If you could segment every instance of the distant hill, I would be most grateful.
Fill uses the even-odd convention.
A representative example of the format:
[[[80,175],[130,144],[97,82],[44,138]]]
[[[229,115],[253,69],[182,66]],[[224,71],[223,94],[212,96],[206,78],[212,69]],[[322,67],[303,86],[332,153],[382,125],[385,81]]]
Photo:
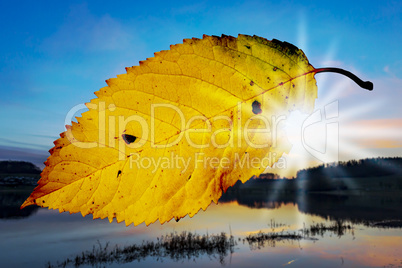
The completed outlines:
[[[40,176],[41,170],[35,165],[29,162],[21,161],[0,161],[0,185],[11,186],[15,187],[23,185],[30,185],[35,186]]]
[[[39,168],[35,165],[29,162],[23,161],[0,161],[0,174],[40,174],[41,172],[40,168]]]
[[[402,157],[395,157],[393,158],[376,158],[346,161],[348,162],[331,163],[298,171],[296,179],[289,179],[285,178],[281,179],[276,175],[271,173],[262,174],[258,177],[254,177],[243,184],[240,180],[233,186],[228,189],[229,192],[244,192],[279,191],[287,193],[299,192],[340,191],[352,190],[367,191],[373,190],[378,191],[402,190]]]
[[[307,179],[330,178],[341,178],[372,177],[387,176],[394,175],[402,173],[402,157],[389,157],[387,158],[371,158],[356,160],[352,160],[344,162],[332,163],[324,164],[319,166],[301,170],[297,172],[296,179]]]

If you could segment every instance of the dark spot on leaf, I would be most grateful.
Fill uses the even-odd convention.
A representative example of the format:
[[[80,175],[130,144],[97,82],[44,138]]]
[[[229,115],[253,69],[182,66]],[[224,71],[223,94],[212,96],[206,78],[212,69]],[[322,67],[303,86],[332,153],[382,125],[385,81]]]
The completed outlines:
[[[94,204],[94,202],[91,203]]]
[[[283,82],[279,83],[280,86],[284,85],[283,84]]]
[[[260,114],[262,112],[261,107],[261,103],[259,103],[256,99],[252,104],[252,112],[255,114]]]
[[[250,86],[253,86],[254,84],[254,82],[252,81],[250,81]]]
[[[274,66],[273,71],[275,71],[279,68],[275,67]]]
[[[122,173],[120,169],[117,174],[117,176],[118,178],[120,174],[121,176],[121,174]]]
[[[191,175],[190,175],[187,180],[190,180],[191,179]]]
[[[180,218],[176,217],[178,218],[175,218],[176,222],[179,222]]]
[[[130,144],[134,142],[135,142],[135,141],[137,137],[136,137],[132,135],[126,134],[122,134],[122,136],[123,140],[127,143],[125,144]]]
[[[246,45],[244,46],[248,49],[252,48],[250,46]]]
[[[283,42],[276,39],[272,39],[272,43],[274,43],[280,46],[281,50],[290,55],[297,54],[297,52],[300,50],[295,46],[287,42]]]
[[[44,199],[43,201],[42,199],[42,203],[45,203]]]

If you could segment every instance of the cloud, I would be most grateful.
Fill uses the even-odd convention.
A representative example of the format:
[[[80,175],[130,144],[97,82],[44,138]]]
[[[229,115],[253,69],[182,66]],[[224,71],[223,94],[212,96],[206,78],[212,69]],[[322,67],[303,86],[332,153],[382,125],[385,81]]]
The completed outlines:
[[[12,144],[19,147],[24,148],[28,147],[33,148],[31,147],[36,148],[46,150],[50,149],[43,145],[37,144],[30,142],[22,142],[9,139],[4,138],[0,138],[0,143],[10,144]],[[2,145],[0,144],[0,145],[1,147]]]
[[[44,162],[47,158],[49,155],[49,153],[45,151],[33,149],[24,148],[20,148],[9,146],[4,146],[0,145],[0,161],[5,160],[11,160],[26,161],[31,162],[36,165],[42,169],[44,166]]]
[[[198,2],[196,3],[192,3],[192,4],[175,7],[172,7],[171,12],[172,15],[182,15],[197,14],[205,11],[206,9],[207,4],[204,2]]]
[[[43,41],[40,49],[44,52],[56,54],[66,52],[91,52],[117,50],[127,47],[131,41],[132,35],[125,30],[123,25],[109,15],[107,14],[98,17],[90,13],[86,4],[72,6],[71,11],[64,22],[55,33]]]

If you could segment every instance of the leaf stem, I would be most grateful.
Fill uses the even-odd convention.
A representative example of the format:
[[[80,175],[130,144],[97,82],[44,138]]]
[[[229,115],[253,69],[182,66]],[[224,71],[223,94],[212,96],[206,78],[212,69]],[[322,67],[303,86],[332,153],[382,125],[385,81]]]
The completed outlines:
[[[373,90],[373,83],[369,81],[363,81],[351,72],[338,68],[331,67],[328,67],[324,68],[319,68],[314,70],[313,72],[315,73],[328,72],[332,72],[341,74],[346,76],[353,80],[356,83],[361,87],[368,90]]]

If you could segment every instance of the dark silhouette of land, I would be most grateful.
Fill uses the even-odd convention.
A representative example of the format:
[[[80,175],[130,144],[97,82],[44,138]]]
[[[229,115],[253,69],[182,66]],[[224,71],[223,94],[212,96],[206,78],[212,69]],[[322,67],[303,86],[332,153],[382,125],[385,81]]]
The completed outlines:
[[[390,189],[395,187],[402,191],[402,180],[398,184],[397,176],[402,177],[402,158],[398,157],[392,158],[376,158],[356,160],[352,160],[345,162],[334,163],[322,165],[298,171],[296,179],[302,182],[303,190],[308,191],[346,190],[357,186],[348,183],[348,179],[353,178],[365,178],[378,181],[377,189],[380,188],[388,188]],[[391,176],[396,176],[394,182],[390,181],[385,182],[384,177],[388,177]],[[363,180],[357,180],[357,182],[361,187],[365,187],[365,181]],[[338,183],[334,182],[338,179]]]
[[[42,172],[41,171],[38,167],[33,164],[29,162],[23,161],[13,161],[9,160],[11,161],[0,161],[0,174],[39,174]]]
[[[395,158],[375,158],[328,164],[299,171],[295,179],[275,179],[279,177],[274,174],[263,174],[258,178],[252,178],[243,184],[239,181],[224,193],[219,202],[227,202],[236,201],[241,205],[253,208],[276,208],[289,203],[296,205],[301,212],[317,215],[334,220],[343,219],[358,223],[379,224],[385,220],[402,220],[402,157]],[[0,219],[28,217],[37,211],[37,206],[30,206],[21,210],[20,206],[32,191],[39,177],[40,169],[28,162],[10,161],[2,161],[0,165]]]
[[[38,207],[34,206],[27,207],[21,210],[20,206],[30,194],[36,185],[40,177],[41,170],[32,163],[23,161],[0,161],[0,219],[22,219],[30,216],[37,212]]]
[[[348,162],[331,163],[298,171],[296,178],[290,179],[286,178],[278,179],[277,175],[270,173],[262,174],[258,177],[252,178],[243,184],[240,180],[232,187],[228,189],[229,192],[238,191],[247,191],[254,190],[292,192],[319,192],[355,190],[364,191],[376,191],[381,190],[402,191],[402,157],[395,157],[393,158],[376,158],[346,161]]]
[[[14,186],[29,185],[36,186],[38,181],[40,177],[41,170],[36,166],[30,162],[20,161],[0,161],[0,185]]]
[[[401,226],[402,216],[402,158],[380,158],[356,160],[334,164],[328,164],[299,171],[295,179],[276,179],[276,174],[263,174],[258,178],[253,178],[243,184],[239,181],[224,194],[219,201],[224,203],[235,201],[239,204],[252,208],[277,208],[283,205],[290,204],[297,205],[299,211],[309,214],[316,215],[333,220],[340,219],[370,225],[376,224],[378,225]],[[384,224],[389,221],[398,222],[397,224]]]

